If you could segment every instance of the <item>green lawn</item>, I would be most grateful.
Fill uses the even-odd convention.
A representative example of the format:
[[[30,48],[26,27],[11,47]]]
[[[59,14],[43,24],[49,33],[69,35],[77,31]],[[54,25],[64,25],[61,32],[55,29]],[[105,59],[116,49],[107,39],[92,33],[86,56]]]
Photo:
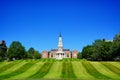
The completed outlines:
[[[11,80],[22,79],[26,80],[26,79],[30,80],[37,79],[55,79],[59,79],[76,80],[74,79],[81,80],[120,80],[120,62],[100,62],[86,61],[75,59],[65,59],[61,60],[47,59],[43,59],[39,60],[22,60],[7,62],[0,62],[0,80]]]

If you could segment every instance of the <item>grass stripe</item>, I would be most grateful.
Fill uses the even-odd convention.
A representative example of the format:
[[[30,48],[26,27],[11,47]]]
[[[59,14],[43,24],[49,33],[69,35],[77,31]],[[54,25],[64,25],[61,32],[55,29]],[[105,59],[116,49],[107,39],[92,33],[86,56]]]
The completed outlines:
[[[81,62],[72,62],[72,65],[75,65],[73,67],[75,75],[76,75],[76,77],[82,80],[87,80],[92,79],[90,80],[95,80],[97,78],[95,78],[88,73],[87,72],[85,68],[83,66]]]
[[[120,75],[120,69],[116,67],[115,66],[110,64],[111,63],[105,62],[101,62],[102,64],[110,70],[119,75]]]
[[[49,71],[50,70],[53,63],[53,61],[49,62],[45,62],[45,64],[33,75],[28,78],[41,78],[45,76]]]
[[[40,62],[40,61],[36,63],[26,71],[18,75],[12,77],[9,79],[25,79],[31,76],[37,72],[37,70],[41,68],[42,66],[43,64],[44,66],[44,62]]]
[[[12,67],[16,64],[19,64],[16,62],[7,62],[9,63],[0,68],[0,74],[1,74],[6,70]]]
[[[108,79],[110,78],[102,74],[98,71],[97,71],[96,67],[95,69],[94,67],[90,62],[86,61],[82,62],[82,63],[88,73],[94,77],[98,79]]]
[[[24,72],[30,68],[30,66],[31,68],[33,64],[34,66],[35,62],[26,62],[26,64],[25,64],[20,68],[9,74],[4,75],[0,76],[0,79],[3,79],[10,78],[10,77],[18,75]]]
[[[62,71],[62,76],[60,77],[65,78],[76,78],[75,74],[74,73],[73,67],[71,62],[63,62],[62,66],[63,64]]]
[[[82,80],[105,80],[120,80],[120,62],[98,62],[86,61],[74,59],[65,59],[61,60],[49,59],[44,59],[36,60],[30,59],[32,60],[17,60],[9,62],[0,62],[0,80],[6,79],[7,80],[21,79],[25,80],[29,79],[33,80],[34,79],[41,79],[45,80],[49,79],[54,80],[58,79],[77,80],[75,79]]]
[[[111,78],[112,79],[116,80],[117,78],[117,80],[120,79],[120,77],[114,73],[102,64],[99,62],[91,62],[94,67],[101,73]]]
[[[13,72],[18,69],[25,64],[25,62],[21,62],[8,69],[4,71],[0,74],[0,77],[2,75],[9,74]]]
[[[120,64],[116,62],[109,62],[110,64],[115,66],[120,69]]]
[[[0,68],[5,67],[5,65],[6,65],[13,63],[17,63],[22,61],[12,61],[8,62],[6,61],[4,62],[0,62]]]
[[[0,62],[0,68],[1,68],[6,65],[10,64],[12,62]]]
[[[62,62],[54,62],[50,70],[44,77],[46,79],[60,79],[61,77],[62,66]]]

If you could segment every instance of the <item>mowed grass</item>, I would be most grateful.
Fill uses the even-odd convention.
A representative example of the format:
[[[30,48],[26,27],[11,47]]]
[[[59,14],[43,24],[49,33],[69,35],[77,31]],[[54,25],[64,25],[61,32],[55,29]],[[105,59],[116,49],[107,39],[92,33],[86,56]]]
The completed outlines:
[[[95,78],[100,79],[108,79],[110,78],[101,73],[88,61],[84,61],[84,63],[82,60],[82,64],[85,68],[87,72]]]
[[[11,76],[15,76],[20,74],[26,71],[26,70],[28,70],[31,66],[35,64],[35,62],[33,61],[32,62],[23,62],[23,63],[18,63],[20,67],[12,72],[12,71],[8,73],[8,74],[0,75],[0,79],[10,78]],[[9,71],[9,69],[6,70],[5,72],[8,72]],[[13,69],[15,69],[13,65]],[[11,70],[13,70],[11,69]],[[21,65],[22,65],[22,66]],[[17,66],[16,66],[17,67]],[[3,73],[4,73],[4,72]]]
[[[62,72],[62,66],[63,68],[62,63],[63,62],[57,62],[59,61],[55,62],[54,62],[50,70],[49,71],[43,78],[48,79],[52,78],[55,79],[60,79],[61,77],[61,72],[62,74],[61,70]]]
[[[61,77],[64,78],[76,78],[76,74],[75,76],[72,63],[71,61],[66,62],[68,61],[64,61],[62,65],[62,72]]]
[[[52,80],[59,79],[76,80],[74,79],[81,80],[120,80],[120,62],[100,62],[86,61],[75,59],[65,59],[61,60],[47,59],[41,59],[39,60],[22,60],[7,62],[0,62],[0,80],[12,80],[21,79],[26,80],[26,79],[30,80],[37,79],[50,79]]]

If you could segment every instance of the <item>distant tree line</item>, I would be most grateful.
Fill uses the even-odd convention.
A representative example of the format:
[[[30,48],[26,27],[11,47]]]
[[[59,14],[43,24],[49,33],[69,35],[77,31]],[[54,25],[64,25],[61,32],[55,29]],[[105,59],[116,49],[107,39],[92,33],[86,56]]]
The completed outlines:
[[[11,60],[9,61],[14,60],[27,59],[40,59],[41,57],[41,55],[38,51],[31,47],[31,49],[30,47],[28,51],[26,51],[24,46],[18,41],[13,41],[8,49],[7,48],[5,41],[2,41],[0,44],[0,61],[7,60]]]
[[[103,40],[99,39],[95,40],[92,45],[88,45],[84,47],[83,48],[81,54],[79,51],[78,56],[78,58],[81,59],[85,59],[95,61],[111,61],[115,60],[116,61],[120,61],[120,34],[116,34],[113,40],[112,41],[108,41],[104,39]],[[41,58],[41,54],[36,50],[33,47],[29,48],[28,52],[23,45],[18,41],[13,41],[8,49],[4,40],[1,42],[0,43],[0,61],[7,60],[11,60],[9,61],[13,60],[28,59],[39,59]]]
[[[104,39],[102,40],[98,39],[94,41],[92,45],[88,45],[84,47],[83,46],[82,52],[78,54],[78,58],[90,60],[95,61],[111,61],[115,60],[116,61],[120,61],[120,34],[116,34],[113,40],[112,41],[108,41]]]

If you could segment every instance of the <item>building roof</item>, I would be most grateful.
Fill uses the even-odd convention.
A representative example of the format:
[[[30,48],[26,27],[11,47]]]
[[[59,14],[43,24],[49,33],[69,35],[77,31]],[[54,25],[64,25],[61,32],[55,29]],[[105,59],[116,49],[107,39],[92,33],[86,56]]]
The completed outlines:
[[[70,49],[63,49],[63,51],[70,51]]]
[[[51,51],[58,51],[58,49],[51,49]],[[63,49],[63,51],[70,51],[70,49]]]
[[[51,51],[58,51],[58,49],[51,49]]]

